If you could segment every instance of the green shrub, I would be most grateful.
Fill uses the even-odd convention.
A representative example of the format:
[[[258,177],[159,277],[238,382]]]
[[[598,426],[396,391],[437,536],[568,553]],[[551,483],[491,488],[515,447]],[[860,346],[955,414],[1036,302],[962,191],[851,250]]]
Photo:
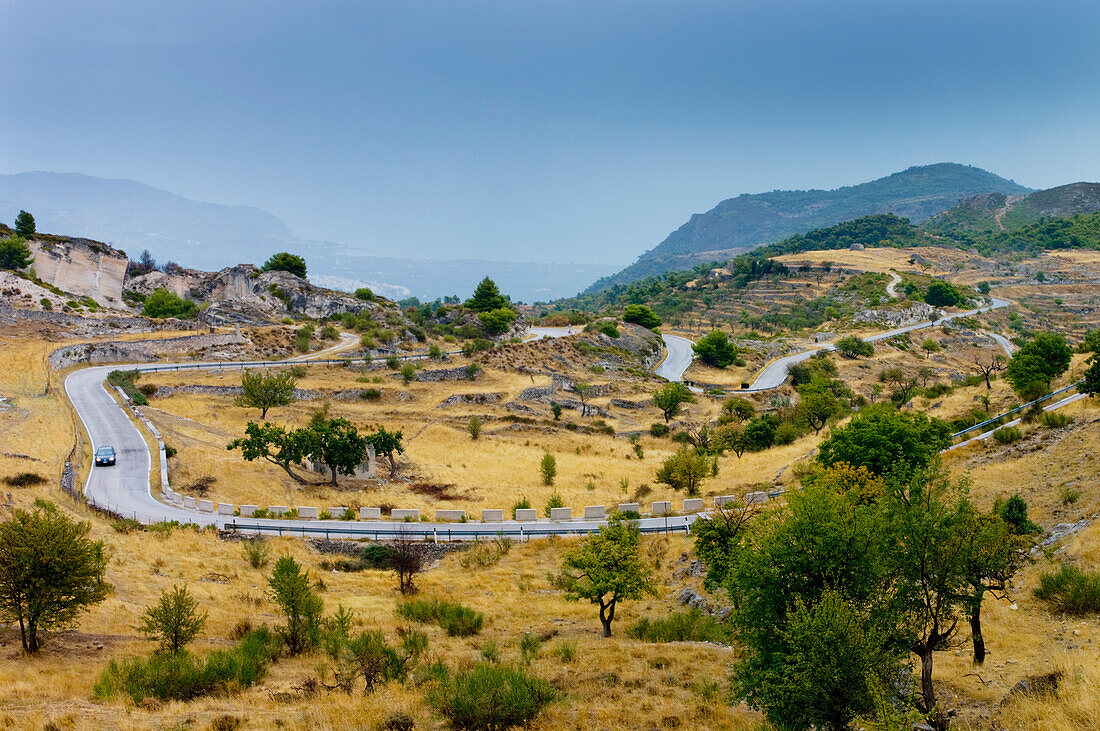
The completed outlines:
[[[1021,439],[1024,436],[1019,428],[1011,426],[1004,426],[993,431],[992,436],[995,441],[1000,444],[1007,444],[1015,442]]]
[[[34,486],[46,483],[47,479],[43,476],[37,473],[29,472],[22,472],[12,476],[5,476],[2,481],[7,485],[13,487],[27,487]]]
[[[512,508],[512,516],[515,520],[517,509],[530,509],[531,505],[529,500],[526,496],[522,496],[520,500],[515,503]]]
[[[269,663],[279,657],[283,650],[282,640],[264,627],[249,632],[237,647],[230,650],[214,650],[204,658],[197,658],[188,652],[156,654],[148,658],[134,658],[120,661],[112,660],[94,686],[93,692],[96,699],[107,700],[126,694],[137,704],[150,697],[162,700],[188,700],[216,693],[226,693],[238,688],[252,686],[264,677]]]
[[[1100,572],[1083,570],[1071,565],[1063,565],[1055,573],[1046,572],[1040,575],[1039,584],[1034,591],[1034,596],[1058,611],[1070,614],[1086,614],[1100,611]]]
[[[165,318],[188,318],[194,316],[198,310],[197,304],[192,301],[182,299],[173,292],[163,288],[158,288],[144,301],[142,314],[148,317],[160,319]]]
[[[257,569],[266,567],[270,563],[271,551],[266,541],[262,536],[257,536],[246,540],[242,542],[242,552],[246,561],[252,568]]]
[[[556,492],[552,494],[544,508],[544,514],[548,519],[551,515],[551,509],[565,507],[564,499]]]
[[[493,541],[485,542],[478,542],[463,552],[459,560],[462,567],[466,569],[484,568],[497,564],[511,549],[513,543],[510,539],[501,537]]]
[[[554,653],[561,662],[566,663],[571,663],[576,659],[577,653],[577,646],[575,641],[563,640],[554,648]]]
[[[1076,503],[1080,499],[1082,492],[1080,489],[1066,485],[1061,488],[1060,493],[1061,500],[1064,505],[1071,505]]]
[[[369,401],[377,401],[381,399],[382,393],[380,389],[374,388],[370,388],[360,391],[359,396],[361,399]]]
[[[697,607],[686,611],[673,613],[665,617],[641,619],[627,631],[632,638],[649,642],[697,641],[730,644],[733,636],[731,628],[718,622],[710,616],[703,614]]]
[[[542,642],[537,636],[533,635],[528,631],[520,639],[519,646],[522,664],[528,665],[537,658],[541,650]]]
[[[658,438],[667,436],[670,432],[670,428],[667,424],[659,423],[653,423],[650,428],[650,435]]]
[[[396,610],[398,615],[408,620],[423,623],[435,622],[447,632],[449,636],[467,636],[478,634],[483,626],[484,618],[481,613],[458,603],[435,599],[411,600],[399,604]]]
[[[537,717],[548,703],[556,698],[557,693],[551,685],[537,678],[530,677],[521,669],[481,662],[475,665],[469,670],[447,678],[426,694],[426,701],[456,729],[506,729],[525,725]]]
[[[1044,412],[1040,419],[1040,423],[1045,427],[1053,429],[1064,428],[1073,422],[1073,416],[1060,412],[1051,411],[1049,412]]]

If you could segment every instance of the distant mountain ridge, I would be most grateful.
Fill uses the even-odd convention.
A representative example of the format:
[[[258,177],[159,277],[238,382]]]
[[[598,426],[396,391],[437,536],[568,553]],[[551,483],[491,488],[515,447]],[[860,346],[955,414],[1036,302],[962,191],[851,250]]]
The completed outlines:
[[[229,206],[192,200],[133,180],[101,178],[75,173],[29,172],[0,176],[0,221],[11,223],[21,208],[35,215],[40,232],[89,238],[108,243],[135,258],[146,248],[162,263],[172,260],[186,267],[213,271],[243,263],[263,263],[273,252],[289,251],[306,257],[311,277],[331,287],[369,287],[386,296],[401,298],[413,295],[428,300],[452,294],[467,295],[486,274],[517,301],[550,300],[572,294],[598,277],[615,271],[611,266],[465,260],[430,260],[371,255],[369,249],[298,238],[278,216],[252,206]]]
[[[793,235],[869,215],[892,213],[918,223],[952,207],[964,198],[994,192],[1017,196],[1031,192],[1028,188],[979,168],[953,163],[939,163],[915,167],[869,182],[830,190],[780,191],[758,194],[744,194],[723,201],[706,213],[695,215],[656,247],[645,253],[633,264],[615,275],[601,279],[587,289],[588,293],[666,272],[686,269],[701,262],[725,259],[761,245],[781,241]]]

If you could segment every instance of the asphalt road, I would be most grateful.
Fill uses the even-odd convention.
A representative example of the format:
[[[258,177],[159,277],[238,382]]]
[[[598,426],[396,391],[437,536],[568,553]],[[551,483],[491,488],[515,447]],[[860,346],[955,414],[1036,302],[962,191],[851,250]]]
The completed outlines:
[[[830,343],[819,348],[794,354],[777,359],[765,367],[746,391],[755,392],[775,389],[782,385],[786,379],[790,366],[806,360],[819,352],[836,350],[836,346]],[[868,343],[885,340],[898,335],[932,327],[959,318],[966,318],[980,313],[1007,306],[1009,302],[992,297],[992,305],[948,315],[935,321],[926,321],[880,333],[864,338]],[[1004,345],[999,339],[998,344]]]
[[[691,341],[684,337],[672,335],[661,335],[666,349],[666,357],[655,370],[655,374],[670,381],[680,381],[684,373],[691,364],[694,358],[694,354]]]
[[[334,536],[353,534],[382,539],[403,535],[458,540],[501,535],[513,537],[535,537],[550,535],[584,534],[596,530],[604,521],[593,520],[472,523],[438,523],[422,522],[258,519],[206,514],[166,504],[152,497],[150,481],[151,458],[148,446],[137,426],[106,389],[103,382],[109,372],[119,366],[96,366],[75,371],[65,379],[65,389],[91,440],[93,451],[101,446],[113,446],[118,454],[116,466],[92,467],[84,488],[85,495],[92,504],[144,523],[175,520],[185,523],[224,526],[232,522],[243,531],[312,535],[324,535],[327,529]],[[642,518],[638,526],[643,532],[684,531],[696,515]],[[211,369],[240,368],[232,364],[158,364],[127,366],[142,371],[182,366],[188,369]]]

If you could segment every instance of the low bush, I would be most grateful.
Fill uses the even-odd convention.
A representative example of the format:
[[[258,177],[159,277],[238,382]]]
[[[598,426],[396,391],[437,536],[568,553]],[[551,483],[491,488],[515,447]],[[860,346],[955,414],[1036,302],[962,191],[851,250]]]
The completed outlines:
[[[557,693],[551,685],[540,679],[529,676],[521,669],[481,662],[470,669],[445,679],[427,693],[426,701],[456,729],[506,729],[526,725],[540,714],[547,704],[556,699]]]
[[[698,641],[730,644],[732,640],[732,631],[730,627],[716,621],[713,617],[704,614],[694,607],[688,611],[672,613],[666,617],[640,619],[628,632],[632,638],[648,642]]]
[[[657,438],[668,436],[671,430],[668,425],[661,423],[653,423],[650,428],[650,435]]]
[[[361,399],[369,401],[377,401],[381,399],[382,393],[380,389],[374,388],[368,388],[360,391],[359,396]]]
[[[264,627],[250,632],[237,647],[230,650],[216,650],[199,659],[187,652],[158,654],[145,658],[138,657],[120,661],[112,660],[94,686],[93,692],[96,699],[106,700],[122,695],[128,696],[137,704],[150,697],[160,700],[188,700],[217,693],[226,693],[239,688],[252,686],[264,677],[269,663],[282,655],[283,641]]]
[[[1051,411],[1049,412],[1044,412],[1040,418],[1040,422],[1044,427],[1052,429],[1063,428],[1067,426],[1073,422],[1073,416],[1061,412]]]
[[[483,626],[484,618],[481,613],[458,603],[435,599],[411,600],[399,604],[396,611],[398,615],[406,619],[422,623],[435,622],[451,636],[463,637],[478,634]]]
[[[22,472],[15,475],[7,476],[3,477],[3,482],[10,487],[30,487],[46,483],[47,478],[37,473],[29,472]]]
[[[511,550],[512,540],[505,538],[499,538],[489,542],[478,542],[462,553],[459,560],[462,567],[466,569],[485,568],[496,564]]]
[[[1055,572],[1045,572],[1039,576],[1039,586],[1034,589],[1034,596],[1047,603],[1055,610],[1070,614],[1086,614],[1100,611],[1100,572],[1083,570],[1071,565],[1063,565]]]
[[[1019,428],[1010,426],[1004,426],[993,431],[992,436],[995,441],[1000,444],[1007,444],[1015,442],[1021,439],[1024,436]]]

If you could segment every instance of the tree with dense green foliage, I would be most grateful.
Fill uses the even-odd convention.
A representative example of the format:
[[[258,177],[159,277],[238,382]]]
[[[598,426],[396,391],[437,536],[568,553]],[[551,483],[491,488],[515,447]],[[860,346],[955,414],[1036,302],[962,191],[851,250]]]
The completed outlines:
[[[632,323],[650,329],[659,327],[662,323],[661,319],[649,306],[638,304],[630,304],[625,307],[622,317],[623,322]]]
[[[273,407],[285,406],[297,401],[294,393],[297,381],[290,370],[270,371],[245,369],[242,374],[242,393],[235,398],[235,405],[248,408],[256,408],[261,410],[261,419],[265,419],[268,410]]]
[[[479,313],[483,313],[501,309],[510,309],[510,303],[501,293],[495,282],[486,276],[477,286],[471,298],[467,299],[464,304],[469,309]]]
[[[278,629],[285,642],[289,654],[296,655],[315,647],[319,643],[323,600],[316,593],[308,574],[290,555],[279,558],[268,581],[271,597],[280,608],[286,620],[286,625]]]
[[[193,301],[181,298],[173,292],[165,288],[157,288],[144,302],[142,314],[148,317],[159,319],[168,318],[186,319],[195,315],[198,310],[197,304]]]
[[[1033,399],[1050,392],[1050,383],[1068,370],[1072,357],[1072,351],[1063,335],[1049,332],[1037,334],[1034,339],[1023,345],[1013,356],[1006,369],[1006,377],[1018,395],[1026,399]]]
[[[174,586],[172,590],[164,592],[156,605],[147,607],[142,617],[142,623],[137,627],[138,631],[157,642],[161,652],[178,653],[195,638],[205,625],[208,617],[207,612],[198,610],[198,603],[185,587]]]
[[[926,303],[935,307],[950,307],[958,305],[965,299],[953,284],[942,280],[933,280],[929,285],[924,295],[924,299]]]
[[[29,247],[21,236],[14,235],[0,240],[0,270],[21,270],[29,266],[33,260]]]
[[[692,346],[694,353],[706,364],[716,368],[724,368],[734,363],[739,351],[736,345],[730,341],[726,333],[716,330],[709,333]]]
[[[744,650],[733,677],[735,696],[762,710],[776,726],[846,728],[851,719],[874,711],[877,687],[889,684],[906,651],[904,632],[905,603],[881,544],[884,523],[877,505],[861,503],[850,496],[813,483],[789,495],[789,507],[753,524],[742,540],[730,543],[725,585],[736,607],[730,617]]]
[[[706,454],[702,454],[694,449],[682,449],[664,460],[656,472],[655,479],[658,483],[665,484],[677,491],[683,490],[690,496],[697,495],[701,486],[711,472],[711,462]]]
[[[303,452],[314,464],[325,464],[330,473],[330,484],[336,488],[339,474],[354,475],[357,468],[363,461],[367,444],[369,438],[359,434],[357,429],[345,418],[329,418],[323,410],[314,413],[308,427],[299,431]]]
[[[714,591],[725,585],[737,558],[751,521],[760,513],[760,507],[742,505],[738,507],[718,506],[692,523],[691,528],[696,553],[708,569],[703,584],[708,591]]]
[[[0,620],[18,623],[23,650],[34,654],[40,649],[39,632],[71,624],[79,614],[104,600],[110,590],[104,579],[107,560],[103,542],[89,539],[90,523],[74,521],[51,503],[40,503],[34,511],[15,508],[9,519],[0,523]]]
[[[835,344],[837,350],[842,356],[853,359],[860,356],[869,357],[874,354],[874,348],[873,344],[855,336],[847,336],[837,340]]]
[[[404,453],[403,438],[403,432],[399,430],[391,432],[380,426],[375,432],[366,436],[366,441],[374,447],[376,455],[383,457],[390,463],[390,479],[395,479],[397,474],[397,455]]]
[[[36,223],[33,215],[24,210],[20,210],[14,222],[14,230],[17,235],[24,238],[32,238],[36,233]]]
[[[307,266],[305,260],[300,256],[286,252],[281,252],[272,255],[261,267],[261,271],[285,271],[303,279],[306,278],[307,270]]]
[[[492,310],[479,312],[478,318],[486,333],[491,336],[497,336],[506,333],[516,318],[516,313],[511,309],[507,307],[502,307]]]
[[[906,627],[910,651],[920,658],[922,711],[932,714],[937,704],[933,680],[934,653],[948,649],[962,618],[968,614],[969,606],[971,539],[975,510],[967,499],[965,482],[952,482],[940,468],[934,466],[929,469],[914,471],[908,479],[896,479],[881,502],[886,523],[883,535],[889,564],[898,576],[906,606]]]
[[[717,422],[721,425],[728,424],[734,422],[742,422],[752,418],[756,413],[755,405],[749,400],[743,397],[734,397],[723,401],[720,411],[720,415]]]
[[[566,599],[573,601],[586,600],[598,606],[604,637],[611,637],[611,628],[618,602],[656,594],[650,563],[643,559],[640,548],[640,533],[635,521],[625,518],[620,514],[614,514],[595,534],[591,534],[566,554],[560,573],[554,577],[554,584],[565,592]]]
[[[306,441],[302,435],[302,430],[287,430],[280,426],[265,422],[262,426],[251,421],[246,425],[245,436],[234,440],[227,445],[227,450],[241,449],[243,458],[247,461],[253,461],[257,459],[263,459],[281,468],[297,483],[304,485],[309,483],[290,468],[295,465],[301,465],[307,454]]]
[[[906,471],[922,468],[930,464],[939,452],[951,445],[951,428],[946,422],[919,412],[904,412],[896,410],[889,404],[877,404],[866,408],[854,416],[848,424],[834,431],[820,446],[818,461],[827,466],[842,462],[855,466],[865,466],[875,474],[886,475],[895,471]]]
[[[970,588],[964,598],[970,626],[974,665],[983,665],[986,655],[986,647],[981,621],[982,604],[986,593],[1002,598],[1007,595],[1012,577],[1027,563],[1033,542],[1025,536],[1017,535],[1009,524],[996,512],[984,513],[975,512],[972,516],[972,524],[965,532],[965,573]]]
[[[1094,352],[1087,361],[1088,366],[1079,387],[1081,392],[1094,397],[1100,395],[1100,352]]]
[[[679,414],[684,403],[696,403],[696,399],[688,387],[680,382],[670,382],[654,394],[653,399],[655,406],[662,411],[666,424],[670,422],[672,418]]]
[[[842,407],[838,399],[827,389],[807,389],[802,395],[799,410],[816,434],[823,428],[830,418],[841,413]]]
[[[1016,535],[1028,535],[1040,533],[1042,529],[1029,519],[1027,501],[1017,493],[1006,500],[996,502],[994,510]]]

